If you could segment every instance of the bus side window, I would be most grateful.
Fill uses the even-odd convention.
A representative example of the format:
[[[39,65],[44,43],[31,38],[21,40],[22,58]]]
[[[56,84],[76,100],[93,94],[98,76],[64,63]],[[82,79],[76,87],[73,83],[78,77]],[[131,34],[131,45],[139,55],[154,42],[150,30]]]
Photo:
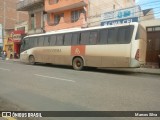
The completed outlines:
[[[126,27],[120,27],[118,30],[118,43],[121,44],[126,44],[130,43],[131,39],[130,34],[131,30],[130,32],[130,27],[128,26]]]
[[[126,39],[126,32],[124,27],[120,28],[118,30],[118,43],[123,44],[125,43]]]
[[[44,45],[45,46],[49,46],[50,42],[50,36],[45,36]]]
[[[117,41],[118,37],[117,39],[117,33],[118,29],[114,28],[110,28],[112,29],[108,29],[108,35],[107,39],[108,37],[107,41],[108,39],[108,44],[118,44],[118,39]]]
[[[71,45],[72,33],[68,33],[70,34],[65,34],[64,41],[64,45]]]
[[[32,48],[32,41],[33,43],[32,38],[29,38],[28,43],[29,41],[29,49]]]
[[[98,35],[98,31],[91,31],[90,34],[90,39],[89,40],[91,45],[95,45],[97,43]]]
[[[90,32],[88,31],[84,31],[86,32],[82,32],[81,35],[80,44],[83,45],[89,45],[90,43]]]
[[[34,46],[35,38],[33,36],[31,39],[30,37],[29,44],[29,48],[33,48],[35,45]]]
[[[30,49],[29,48],[29,38],[26,38],[25,41],[25,45],[24,50]]]
[[[27,39],[23,39],[21,45],[20,50],[22,53],[25,49],[25,40]]]
[[[38,45],[38,38],[36,37],[34,37],[34,47],[37,47]]]
[[[61,34],[59,35],[57,35],[57,40],[56,45],[60,45],[59,46],[63,45],[64,41],[63,37],[64,38],[63,36],[65,35]]]
[[[73,33],[72,38],[71,44],[74,45],[79,45],[79,43],[80,33]]]
[[[25,38],[22,44],[23,48],[24,50],[26,45],[26,40]]]
[[[100,30],[100,33],[99,44],[107,44],[107,42],[108,30],[106,29],[102,29],[104,30]]]
[[[56,35],[52,35],[51,37],[50,35],[50,46],[52,46],[56,45],[56,39],[57,39]]]
[[[43,46],[44,44],[44,37],[42,35],[40,38],[39,36],[38,42],[38,46]]]

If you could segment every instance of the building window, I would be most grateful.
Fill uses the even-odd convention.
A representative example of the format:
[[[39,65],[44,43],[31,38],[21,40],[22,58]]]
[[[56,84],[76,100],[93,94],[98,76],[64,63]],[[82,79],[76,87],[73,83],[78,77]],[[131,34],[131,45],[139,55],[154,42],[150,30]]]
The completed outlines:
[[[63,15],[65,14],[57,14],[55,15],[54,16],[54,25],[55,25],[59,24],[61,17],[65,16]]]
[[[76,11],[72,11],[71,14],[71,22],[75,22],[79,20],[80,16],[80,14],[84,11],[82,10],[74,10]]]
[[[147,28],[148,33],[149,32],[153,31],[152,28]]]
[[[156,26],[154,27],[149,27],[147,28],[147,32],[158,31],[160,31],[160,26]]]
[[[35,19],[34,21],[35,17],[34,19],[34,14],[31,14],[31,29],[34,29],[35,25]]]
[[[17,28],[17,30],[24,30],[25,32],[25,27],[21,27]]]
[[[155,27],[155,31],[160,31],[160,27]]]
[[[49,0],[49,4],[57,4],[59,1],[60,0]]]

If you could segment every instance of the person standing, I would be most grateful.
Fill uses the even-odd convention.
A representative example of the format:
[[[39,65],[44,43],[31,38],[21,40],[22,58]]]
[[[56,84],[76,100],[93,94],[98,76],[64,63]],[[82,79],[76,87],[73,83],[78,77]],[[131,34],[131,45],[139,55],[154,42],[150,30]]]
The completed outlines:
[[[4,51],[2,51],[1,54],[2,60],[4,60]]]
[[[4,61],[6,59],[7,55],[6,51],[3,52],[4,57]]]
[[[4,51],[1,52],[2,56],[2,60],[5,60],[5,56],[6,52]]]

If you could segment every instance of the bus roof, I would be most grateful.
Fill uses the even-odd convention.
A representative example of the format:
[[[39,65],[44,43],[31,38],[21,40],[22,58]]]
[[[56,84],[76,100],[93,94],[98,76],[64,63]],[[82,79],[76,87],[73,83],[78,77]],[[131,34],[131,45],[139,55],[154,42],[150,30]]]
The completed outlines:
[[[102,29],[107,28],[118,27],[123,26],[134,25],[138,25],[138,23],[136,22],[131,22],[133,23],[128,23],[116,25],[104,26],[93,27],[87,28],[75,28],[60,30],[56,31],[52,31],[40,34],[30,35],[23,38],[26,38],[31,37],[35,37],[47,35],[57,34],[66,33],[76,32],[85,31],[91,30]]]

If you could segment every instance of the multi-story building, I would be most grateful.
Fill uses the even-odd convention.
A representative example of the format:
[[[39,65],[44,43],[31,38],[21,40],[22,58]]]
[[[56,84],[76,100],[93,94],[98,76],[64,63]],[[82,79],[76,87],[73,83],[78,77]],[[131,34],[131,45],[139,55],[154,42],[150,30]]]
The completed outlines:
[[[103,12],[109,11],[127,7],[131,6],[135,4],[134,0],[112,0],[108,2],[104,1],[96,0],[22,0],[24,1],[20,1],[17,5],[17,10],[20,11],[28,11],[29,15],[29,24],[28,28],[29,28],[28,34],[42,33],[45,32],[58,30],[62,29],[75,28],[79,28],[91,26],[100,25],[100,22],[99,22],[95,24],[95,21],[99,21],[101,17],[100,17]]]
[[[27,11],[29,15],[28,26],[28,34],[32,34],[43,33],[44,31],[44,13],[45,15],[44,8],[44,0],[20,0],[17,4],[17,11]]]
[[[0,0],[0,23],[3,25],[4,29],[14,29],[14,26],[16,23],[26,21],[28,18],[28,14],[25,12],[20,12],[16,11],[16,2],[17,4],[18,0]]]
[[[96,26],[100,26],[101,22],[101,15],[106,12],[110,12],[120,10],[118,9],[123,9],[129,7],[131,7],[135,5],[135,0],[106,0],[108,1],[104,0],[89,0],[89,9],[88,24],[89,27]]]
[[[47,17],[45,23],[45,30],[48,31],[53,31],[63,29],[74,28],[78,28],[85,27],[87,26],[88,8],[88,0],[45,0],[45,10],[47,14]]]
[[[6,39],[9,33],[10,35],[10,32],[14,30],[14,27],[16,23],[22,22],[27,20],[28,18],[28,14],[25,12],[20,12],[16,11],[16,3],[19,1],[17,0],[0,0],[0,24],[2,24],[3,35],[2,33],[0,36],[3,40],[1,41],[4,41],[5,37]]]

